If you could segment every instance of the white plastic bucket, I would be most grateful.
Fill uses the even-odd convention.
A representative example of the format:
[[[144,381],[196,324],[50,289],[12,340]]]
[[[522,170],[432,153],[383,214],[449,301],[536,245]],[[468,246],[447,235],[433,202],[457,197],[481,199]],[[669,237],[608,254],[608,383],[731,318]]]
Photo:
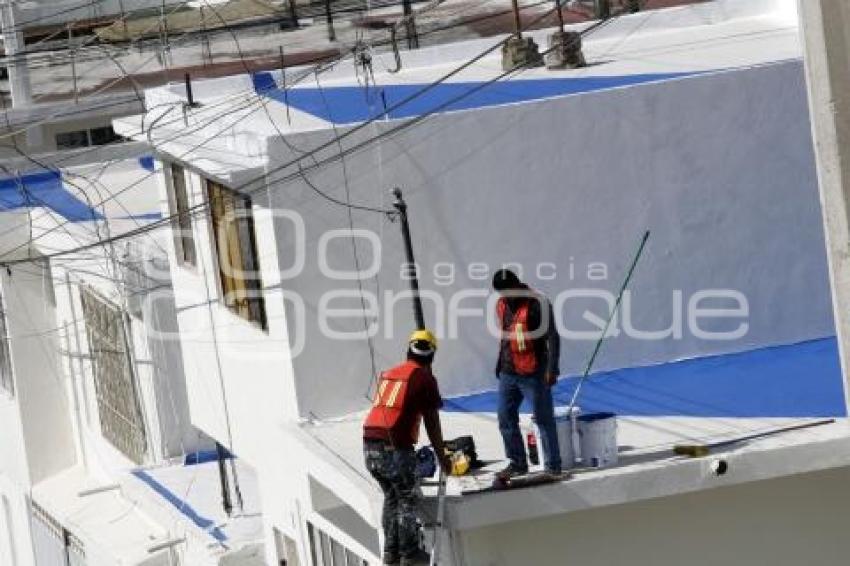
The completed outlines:
[[[574,449],[573,432],[576,419],[580,413],[580,407],[573,407],[571,419],[567,407],[556,407],[554,412],[556,428],[563,470],[575,467],[577,454]],[[535,424],[533,428],[533,432],[536,438],[539,457],[541,463],[538,467],[542,468],[546,464],[544,451],[539,427]]]
[[[580,455],[583,467],[605,467],[616,465],[618,458],[617,429],[617,422],[615,413],[600,413],[583,414],[577,418],[578,424],[578,434],[580,441]]]

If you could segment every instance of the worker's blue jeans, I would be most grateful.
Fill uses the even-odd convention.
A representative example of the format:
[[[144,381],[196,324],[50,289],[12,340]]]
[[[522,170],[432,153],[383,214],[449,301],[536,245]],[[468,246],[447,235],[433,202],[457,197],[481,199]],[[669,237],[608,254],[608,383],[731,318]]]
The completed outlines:
[[[523,470],[528,468],[528,464],[524,440],[519,425],[519,409],[524,398],[531,402],[536,423],[540,431],[542,448],[546,470],[560,473],[562,465],[554,415],[553,400],[550,387],[545,382],[542,374],[527,376],[522,376],[503,372],[499,372],[499,397],[498,418],[500,431],[503,439],[506,455],[516,469]]]

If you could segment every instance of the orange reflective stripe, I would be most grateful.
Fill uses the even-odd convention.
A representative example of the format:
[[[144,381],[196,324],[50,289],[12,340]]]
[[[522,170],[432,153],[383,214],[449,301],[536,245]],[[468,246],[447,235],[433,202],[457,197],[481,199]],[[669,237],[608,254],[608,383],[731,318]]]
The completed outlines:
[[[385,391],[388,384],[387,380],[381,380],[374,402],[374,406],[378,406],[382,405]]]
[[[395,407],[398,395],[401,388],[403,384],[401,381],[396,381],[392,393],[387,401],[386,406],[391,408]]]

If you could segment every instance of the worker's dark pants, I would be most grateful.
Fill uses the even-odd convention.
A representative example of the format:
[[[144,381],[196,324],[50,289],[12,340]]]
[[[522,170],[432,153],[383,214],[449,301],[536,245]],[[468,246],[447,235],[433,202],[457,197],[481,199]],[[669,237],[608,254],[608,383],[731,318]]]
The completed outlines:
[[[540,432],[546,470],[560,473],[562,465],[555,421],[551,388],[546,384],[542,375],[522,376],[503,372],[499,372],[499,396],[498,419],[506,454],[515,468],[522,470],[528,468],[527,458],[524,441],[519,425],[519,410],[524,398],[531,402],[535,420]]]
[[[364,443],[365,462],[368,470],[379,484],[384,494],[382,522],[385,538],[384,553],[390,556],[413,557],[419,549],[419,524],[417,518],[417,493],[416,458],[413,448],[393,448],[385,442],[366,439]]]

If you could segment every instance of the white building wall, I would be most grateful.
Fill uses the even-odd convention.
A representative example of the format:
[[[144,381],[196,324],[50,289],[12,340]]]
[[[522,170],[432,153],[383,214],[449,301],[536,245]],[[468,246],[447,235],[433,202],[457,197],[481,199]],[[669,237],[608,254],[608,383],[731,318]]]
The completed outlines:
[[[594,369],[614,369],[797,342],[834,334],[801,63],[792,61],[530,103],[438,115],[346,160],[309,174],[316,187],[344,201],[346,173],[352,202],[388,209],[390,188],[402,187],[408,200],[415,253],[421,266],[427,321],[443,338],[435,367],[446,395],[492,389],[497,339],[485,331],[483,316],[493,270],[508,262],[521,264],[528,282],[553,298],[567,297],[556,313],[566,329],[583,335],[562,341],[562,373],[581,371],[600,329],[606,307],[603,298],[581,299],[567,295],[581,288],[616,293],[644,229],[653,234],[632,282],[627,321],[619,317]],[[323,296],[342,290],[349,296],[331,303],[331,307],[353,309],[345,320],[338,316],[329,326],[352,336],[364,328],[357,282],[334,280],[323,274],[318,259],[322,236],[333,230],[343,230],[327,249],[331,268],[354,270],[347,211],[317,196],[288,168],[290,182],[276,184],[270,194],[275,208],[296,210],[306,221],[306,240],[297,240],[291,220],[280,217],[275,228],[281,269],[289,269],[300,252],[307,258],[303,270],[282,285],[305,302],[303,331],[289,330],[308,345],[294,360],[300,414],[329,418],[366,405],[373,370],[364,338],[345,341],[326,337],[318,314]],[[374,345],[377,369],[397,363],[413,323],[409,300],[387,305],[383,293],[408,289],[399,274],[403,256],[400,229],[376,213],[353,211],[353,226],[370,230],[380,237],[380,271],[362,282],[365,290],[381,300],[367,319],[379,323]],[[698,308],[739,308],[747,316],[700,320],[695,330],[688,317]],[[289,137],[294,147],[309,148],[334,139],[331,131]],[[343,142],[346,148],[395,126],[397,122],[378,122]],[[705,290],[729,290],[735,300],[691,302]],[[359,237],[358,248],[364,272],[372,263],[375,245]],[[272,147],[272,165],[287,163],[295,153],[282,143]],[[741,337],[724,341],[705,339],[698,332],[732,332],[741,329]],[[607,265],[607,278],[595,281],[591,266],[598,261]],[[642,340],[637,331],[661,331],[662,339]],[[315,157],[322,160],[340,151],[333,144]],[[442,320],[435,315],[434,301],[439,301]],[[271,240],[258,239],[264,251]]]
[[[846,536],[846,526],[849,519],[850,493],[845,487],[850,479],[850,468],[839,468],[815,473],[798,475],[629,504],[604,507],[557,517],[501,525],[462,533],[460,546],[466,564],[478,566],[513,566],[517,564],[603,566],[627,564],[637,566],[655,566],[662,564],[709,566],[720,564],[756,566],[795,566],[800,564],[837,565],[845,563],[850,546]],[[529,497],[535,497],[535,490],[528,490]]]
[[[30,530],[28,501],[26,495],[28,490],[0,473],[0,562],[5,566],[40,566],[35,564],[32,549]]]
[[[279,449],[274,431],[280,429],[280,424],[295,415],[292,370],[288,355],[287,334],[275,247],[261,244],[274,240],[268,208],[255,207],[255,223],[263,279],[266,314],[270,325],[267,331],[233,314],[220,302],[221,288],[208,215],[196,215],[193,221],[194,239],[198,257],[196,267],[181,265],[176,259],[173,245],[167,245],[171,272],[193,424],[252,463],[261,461],[269,450]],[[201,177],[196,172],[187,172],[190,206],[206,201],[205,190]],[[164,184],[161,188],[161,209],[168,214],[168,197]]]
[[[66,376],[62,369],[55,310],[49,274],[40,264],[22,264],[2,273],[3,296],[11,342],[13,371],[16,378],[16,393],[29,471],[28,481],[34,484],[76,462],[75,448],[70,419],[70,409],[65,396]]]

